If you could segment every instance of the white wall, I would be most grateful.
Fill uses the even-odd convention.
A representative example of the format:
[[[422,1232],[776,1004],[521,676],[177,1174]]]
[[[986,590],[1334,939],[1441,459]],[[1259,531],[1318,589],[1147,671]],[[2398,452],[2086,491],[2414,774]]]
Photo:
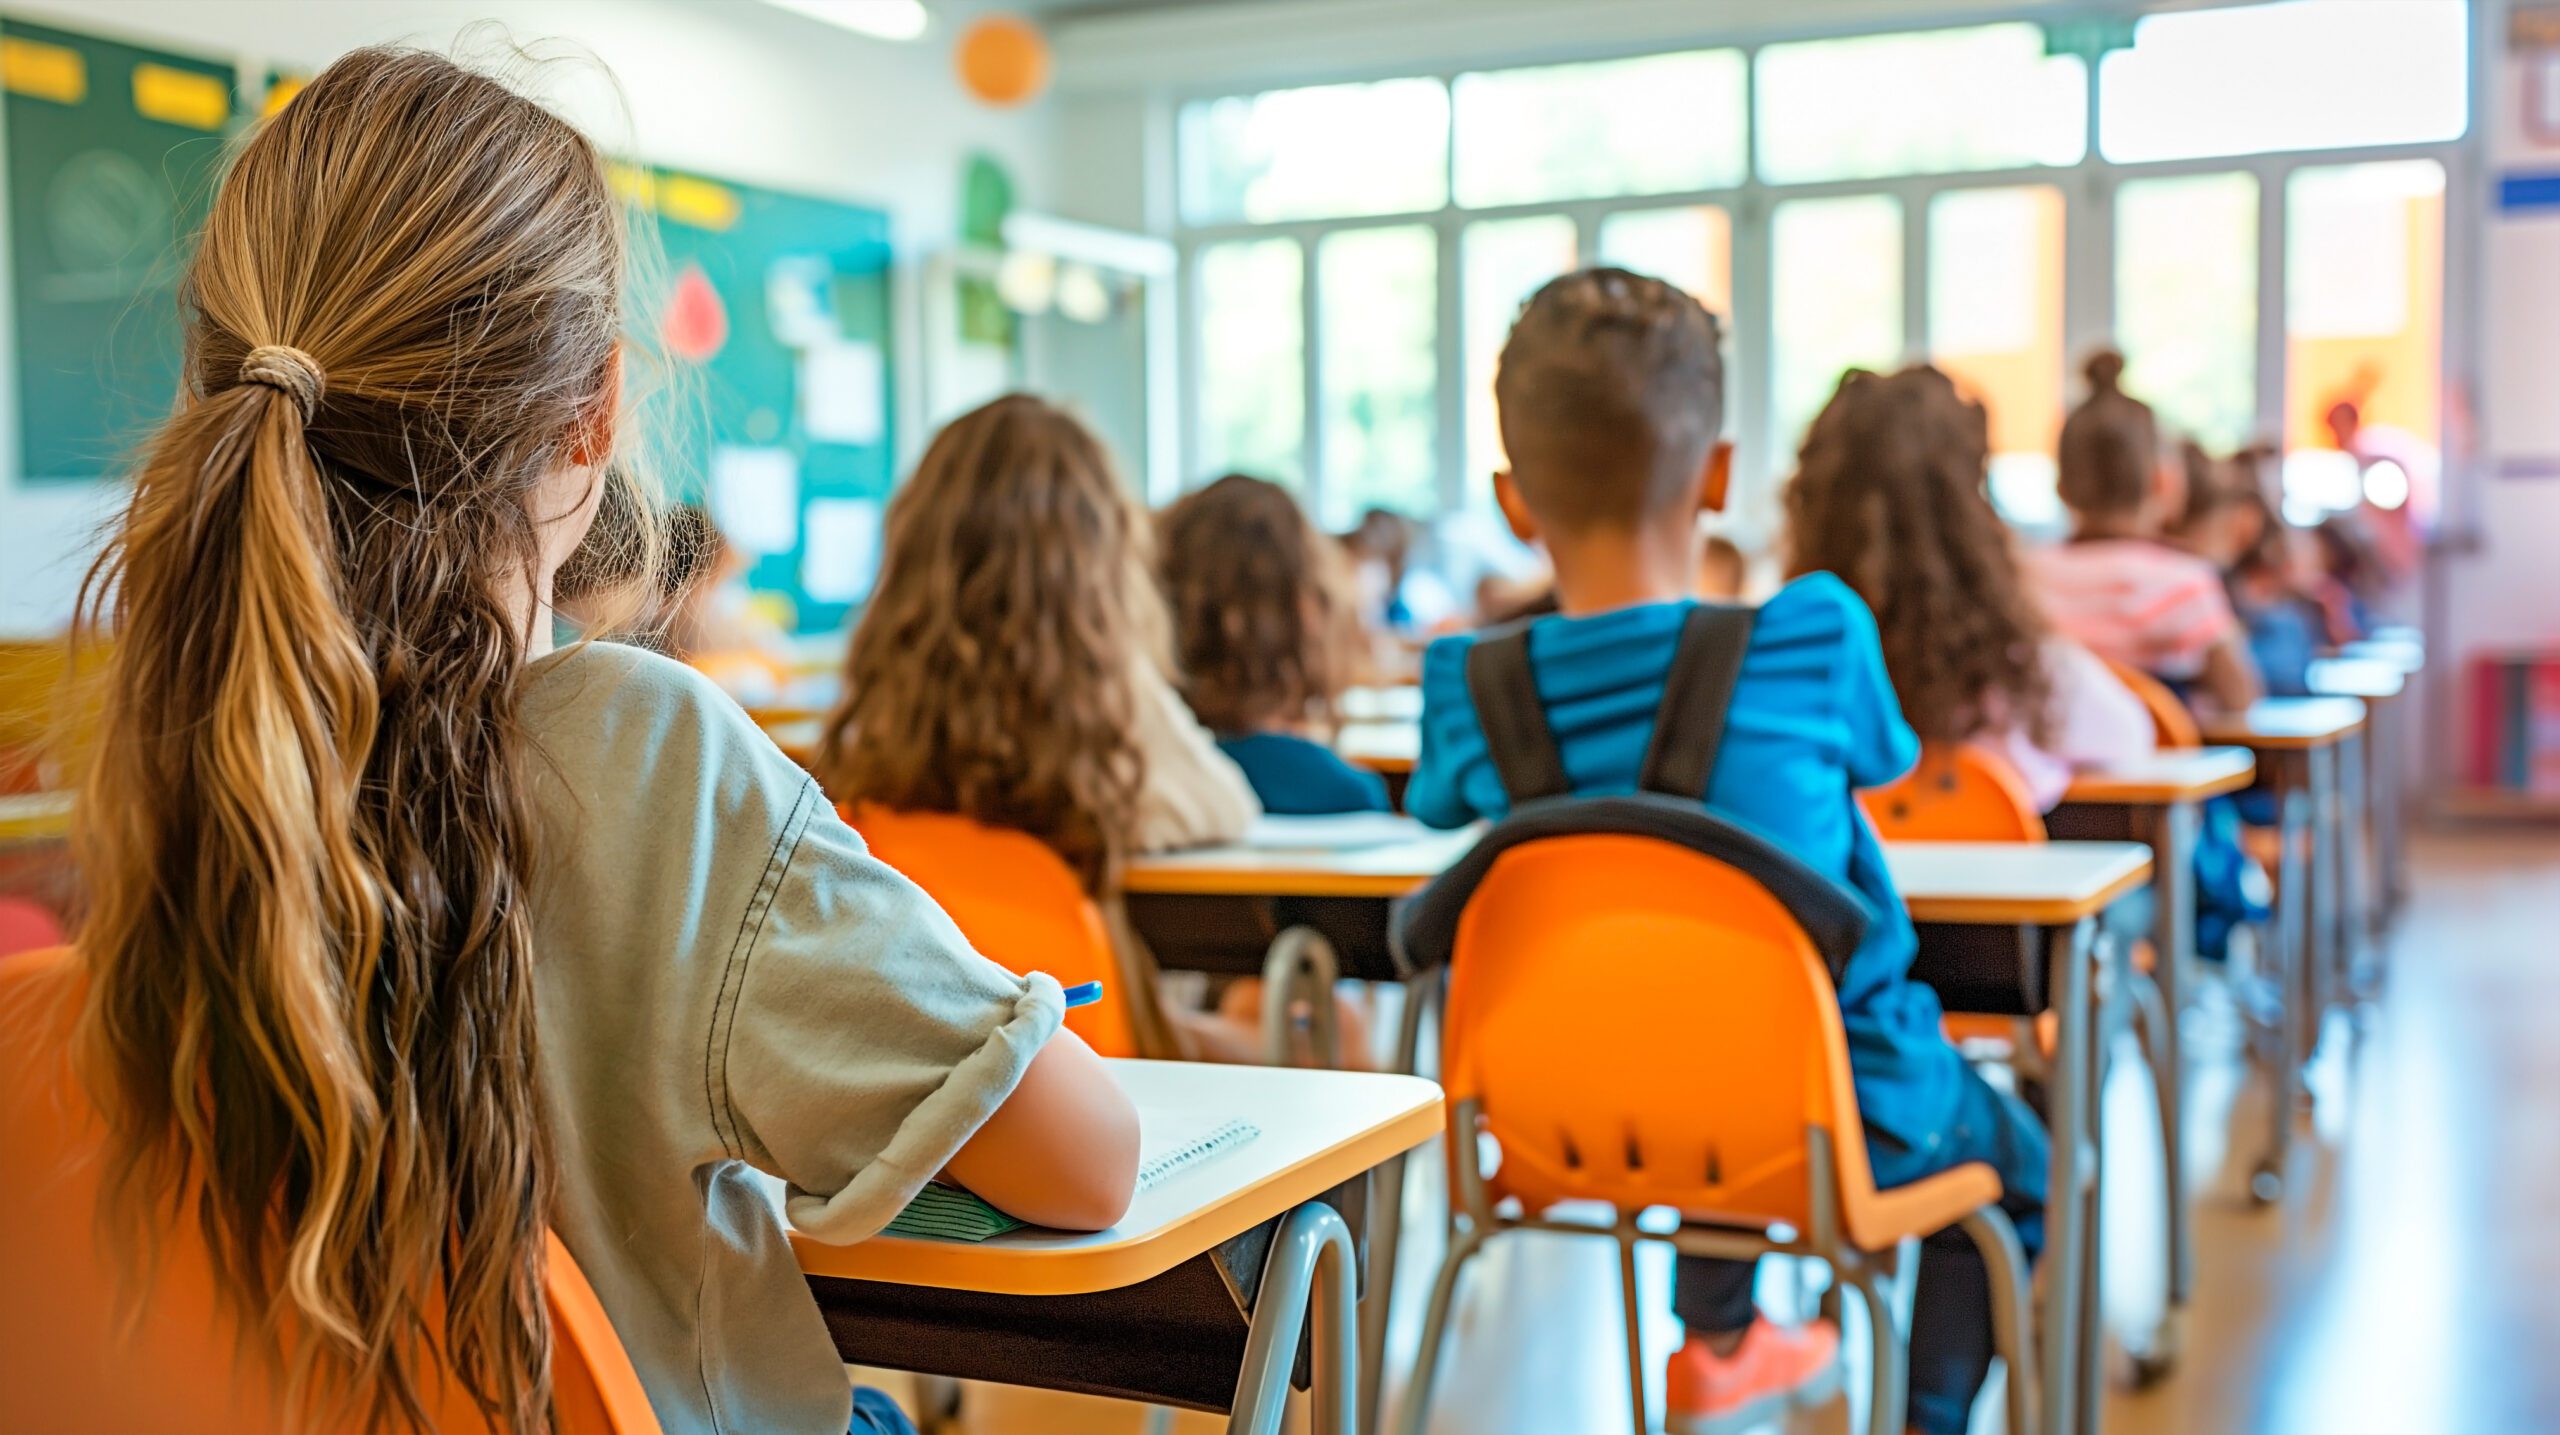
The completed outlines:
[[[594,55],[619,83],[620,101],[565,66],[553,98],[605,145],[648,161],[771,186],[882,205],[891,212],[901,268],[898,383],[901,454],[913,454],[923,442],[912,260],[946,244],[955,232],[963,161],[971,150],[987,149],[1007,165],[1025,204],[1045,199],[1052,165],[1043,107],[997,113],[968,100],[953,77],[949,49],[959,18],[978,6],[944,0],[926,39],[904,44],[874,40],[748,0],[10,0],[11,15],[213,57],[241,57],[257,72],[270,63],[312,68],[359,44],[401,41],[447,50],[473,22],[496,21],[518,42],[566,41]],[[13,471],[0,471],[0,633],[47,630],[63,622],[95,528],[118,497],[111,485],[23,488]],[[0,469],[14,470],[17,436],[0,427]]]

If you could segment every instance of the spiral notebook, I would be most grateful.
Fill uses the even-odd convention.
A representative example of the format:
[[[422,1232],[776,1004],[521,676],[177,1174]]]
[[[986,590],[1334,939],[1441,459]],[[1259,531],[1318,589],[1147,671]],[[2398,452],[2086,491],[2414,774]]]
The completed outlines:
[[[1025,1227],[1027,1223],[1000,1210],[961,1187],[940,1182],[928,1183],[885,1229],[886,1234],[913,1238],[979,1242]],[[1148,1129],[1143,1136],[1136,1190],[1142,1194],[1190,1167],[1247,1143],[1260,1135],[1260,1128],[1242,1120],[1230,1120],[1206,1130],[1195,1128]]]

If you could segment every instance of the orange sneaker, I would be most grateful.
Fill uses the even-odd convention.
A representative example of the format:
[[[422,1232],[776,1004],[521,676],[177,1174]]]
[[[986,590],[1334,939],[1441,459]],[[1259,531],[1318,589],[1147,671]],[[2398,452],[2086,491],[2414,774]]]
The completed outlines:
[[[1763,1317],[1755,1320],[1730,1355],[1716,1356],[1702,1338],[1692,1335],[1670,1358],[1665,1374],[1666,1426],[1671,1435],[1726,1435],[1768,1422],[1791,1406],[1819,1404],[1837,1388],[1838,1330],[1828,1322],[1814,1321],[1798,1327],[1782,1327]]]

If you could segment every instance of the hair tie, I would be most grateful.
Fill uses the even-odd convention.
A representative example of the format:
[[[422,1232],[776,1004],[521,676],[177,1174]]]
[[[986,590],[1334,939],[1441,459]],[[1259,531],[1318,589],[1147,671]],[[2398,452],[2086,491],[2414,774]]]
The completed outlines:
[[[279,391],[294,401],[302,422],[309,424],[325,392],[325,375],[318,363],[307,353],[297,348],[283,345],[261,345],[251,350],[242,363],[238,372],[239,382],[263,385]]]

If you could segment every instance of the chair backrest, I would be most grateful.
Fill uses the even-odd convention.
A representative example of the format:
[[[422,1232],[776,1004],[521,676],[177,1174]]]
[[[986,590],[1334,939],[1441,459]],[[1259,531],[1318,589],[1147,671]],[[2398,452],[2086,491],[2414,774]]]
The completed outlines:
[[[1861,802],[1882,838],[1891,841],[1954,841],[2043,842],[2049,834],[2034,795],[2015,766],[1997,754],[1971,744],[1933,744],[1924,748],[1920,761],[1910,773],[1893,784],[1859,794]]]
[[[1771,889],[1726,862],[1668,841],[1617,832],[1548,837],[1505,850],[1475,889],[1460,921],[1447,1004],[1443,1072],[1453,1111],[1472,1106],[1501,1147],[1492,1193],[1518,1195],[1532,1206],[1589,1198],[1629,1208],[1666,1204],[1694,1216],[1813,1229],[1816,1199],[1815,1133],[1828,1133],[1840,1212],[1852,1219],[1873,1191],[1835,990],[1811,938]],[[1452,1142],[1463,1172],[1473,1172],[1474,1141]]]
[[[844,813],[878,858],[916,883],[944,909],[977,951],[1016,973],[1044,971],[1064,985],[1102,981],[1102,1000],[1068,1012],[1067,1025],[1105,1056],[1139,1056],[1135,1022],[1105,920],[1070,868],[1053,850],[1028,833],[986,826],[957,815],[891,811],[873,804],[856,804]]]
[[[173,1219],[160,1232],[148,1266],[105,1249],[98,1220],[104,1130],[71,1068],[71,1038],[83,977],[69,950],[58,948],[0,961],[0,1151],[6,1151],[8,1176],[0,1188],[0,1361],[0,1431],[183,1430],[210,1435],[259,1435],[295,1427],[261,1350],[243,1345],[232,1310],[217,1298],[202,1234],[192,1218]],[[547,1295],[553,1321],[555,1408],[563,1435],[658,1435],[660,1427],[612,1324],[565,1247],[554,1237],[549,1242]],[[480,1432],[490,1428],[459,1384],[430,1381],[424,1399],[439,1431]]]
[[[2153,720],[2159,748],[2172,750],[2193,749],[2202,746],[2201,731],[2193,715],[2182,700],[2165,684],[2151,674],[2109,659],[2107,665],[2120,681],[2140,699]]]

